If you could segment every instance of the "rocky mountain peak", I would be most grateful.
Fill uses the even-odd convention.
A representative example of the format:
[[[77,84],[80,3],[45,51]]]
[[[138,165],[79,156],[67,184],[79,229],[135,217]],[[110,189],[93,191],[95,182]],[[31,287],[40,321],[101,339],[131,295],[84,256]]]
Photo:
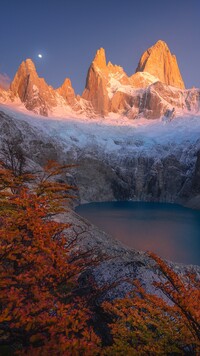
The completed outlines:
[[[93,108],[95,112],[104,116],[108,113],[108,109],[109,103],[107,91],[106,87],[108,79],[108,72],[106,63],[106,59],[105,50],[101,47],[96,53],[93,61],[89,68],[86,81],[86,85],[82,95],[82,98],[90,102],[91,102]]]
[[[46,116],[48,115],[49,108],[56,105],[56,102],[53,88],[47,84],[43,78],[39,78],[34,64],[31,59],[26,59],[28,60],[23,61],[19,67],[11,84],[10,89],[13,94],[19,97],[24,104],[27,109]]]
[[[104,48],[101,48],[97,50],[96,54],[92,63],[96,66],[100,68],[106,68],[106,56]]]
[[[107,65],[108,71],[114,73],[120,72],[124,72],[124,70],[121,66],[113,64],[109,61]]]
[[[129,80],[127,75],[124,71],[123,68],[117,65],[113,65],[110,61],[106,65],[106,58],[105,51],[102,47],[97,51],[92,63],[89,68],[86,83],[85,89],[81,97],[91,103],[96,114],[101,114],[99,115],[105,116],[109,113],[111,106],[111,100],[110,96],[112,96],[117,87],[123,85],[130,85]]]
[[[157,47],[162,47],[168,50],[169,50],[168,46],[166,42],[162,40],[158,40],[155,44],[154,46]]]
[[[22,63],[27,69],[27,70],[31,71],[36,72],[36,68],[34,62],[29,58],[27,59],[23,62]]]
[[[176,56],[171,53],[167,45],[163,40],[159,40],[151,47],[146,50],[141,57],[137,68],[135,72],[147,72],[156,77],[162,82],[168,85],[174,86],[183,89],[185,88],[183,80],[177,63]]]
[[[62,92],[62,96],[63,95],[65,91],[72,88],[71,80],[69,78],[65,78],[64,82],[63,83],[57,90],[59,93],[60,91],[60,95]]]
[[[21,63],[10,86],[11,91],[16,95],[20,95],[19,96],[22,101],[24,101],[25,97],[25,86],[24,88],[25,81],[28,82],[31,76],[37,77],[37,74],[35,66],[31,59],[27,59]]]
[[[67,104],[72,105],[74,105],[75,101],[75,93],[71,83],[71,80],[68,78],[66,78],[61,86],[57,89],[56,88],[56,92],[66,100]]]

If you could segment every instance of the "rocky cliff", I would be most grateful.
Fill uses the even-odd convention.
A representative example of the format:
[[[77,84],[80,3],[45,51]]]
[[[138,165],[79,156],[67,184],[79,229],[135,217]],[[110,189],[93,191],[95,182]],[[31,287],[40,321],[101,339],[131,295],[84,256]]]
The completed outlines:
[[[168,122],[160,121],[149,122],[145,125],[128,120],[122,125],[118,125],[111,121],[109,123],[96,120],[85,119],[85,120],[70,119],[57,120],[52,118],[43,120],[29,117],[20,113],[13,112],[1,106],[0,117],[0,137],[6,137],[10,139],[17,137],[22,141],[28,159],[33,161],[37,164],[43,165],[49,158],[69,163],[76,163],[78,168],[72,169],[71,173],[79,189],[79,198],[81,202],[125,200],[168,202],[175,202],[200,208],[200,188],[199,184],[200,166],[200,116],[194,117],[180,117]]]
[[[142,90],[138,91],[131,97],[127,101],[129,105],[125,108],[126,114],[129,118],[133,118],[144,117],[148,119],[157,119],[165,117],[167,121],[167,119],[171,119],[176,116],[187,113],[191,114],[197,114],[200,110],[200,89],[196,89],[182,90],[165,84],[159,81],[157,81],[146,88]]]
[[[12,93],[20,98],[22,102],[28,110],[31,110],[47,117],[49,108],[53,106],[56,106],[56,102],[54,94],[53,88],[47,85],[47,84],[43,78],[39,78],[38,74],[37,74],[35,66],[31,59],[27,59],[26,61],[22,62],[11,84],[10,88]]]
[[[35,66],[31,59],[27,59],[26,61],[22,62],[15,75],[10,87],[10,91],[12,95],[18,97],[27,109],[44,116],[48,116],[49,113],[51,113],[52,109],[58,106],[63,104],[68,105],[72,108],[76,103],[76,99],[74,91],[71,84],[71,82],[67,77],[61,87],[55,90],[45,82],[44,78],[40,78],[37,73]]]
[[[183,80],[177,63],[176,56],[171,53],[167,45],[164,41],[159,40],[158,42],[144,52],[140,59],[136,72],[147,72],[156,77],[163,83],[183,89],[185,88]]]
[[[65,99],[66,103],[72,107],[76,104],[76,96],[70,80],[69,78],[66,78],[61,86],[57,89],[56,90],[57,93]]]
[[[82,95],[82,98],[88,101],[92,104],[95,113],[104,116],[108,115],[111,112],[124,112],[132,103],[134,106],[137,99],[133,98],[137,93],[136,88],[145,88],[159,79],[147,73],[136,73],[129,78],[121,66],[114,65],[110,62],[107,63],[106,58],[105,50],[101,47],[96,53],[95,57],[88,71],[85,90]]]
[[[86,82],[86,86],[84,91],[82,95],[82,98],[88,101],[90,101],[95,111],[99,114],[104,116],[108,114],[109,110],[109,102],[107,90],[108,72],[106,63],[105,52],[103,48],[100,48],[97,52],[95,57],[88,71]]]

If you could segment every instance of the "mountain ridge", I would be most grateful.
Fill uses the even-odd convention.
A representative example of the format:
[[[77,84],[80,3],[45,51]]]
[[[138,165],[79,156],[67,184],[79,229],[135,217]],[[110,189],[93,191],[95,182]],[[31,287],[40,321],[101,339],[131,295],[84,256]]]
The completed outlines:
[[[25,108],[38,114],[45,116],[54,116],[59,111],[62,115],[62,110],[67,110],[76,116],[81,114],[91,117],[99,116],[105,117],[113,113],[133,119],[143,116],[148,119],[157,119],[164,116],[169,117],[176,115],[176,111],[189,112],[193,111],[198,114],[200,107],[200,89],[186,89],[183,82],[175,55],[171,54],[168,45],[163,41],[159,40],[151,47],[146,50],[141,56],[135,73],[130,76],[128,76],[122,67],[111,63],[109,60],[107,63],[105,50],[101,48],[97,51],[91,64],[88,70],[85,88],[81,96],[76,95],[69,78],[66,78],[61,86],[55,89],[46,83],[45,79],[38,76],[34,63],[30,58],[22,62],[17,71],[8,91],[0,89],[0,102],[14,102],[17,100],[23,104]]]

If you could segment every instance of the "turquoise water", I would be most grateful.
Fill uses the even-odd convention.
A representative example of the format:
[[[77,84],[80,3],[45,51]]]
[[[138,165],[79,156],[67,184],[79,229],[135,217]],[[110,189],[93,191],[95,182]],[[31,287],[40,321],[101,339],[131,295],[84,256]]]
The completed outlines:
[[[116,239],[128,246],[135,249],[145,251],[152,251],[156,253],[160,256],[175,262],[200,265],[200,212],[177,205],[160,203],[124,202],[106,202],[102,203],[93,203],[82,205],[76,208],[76,212],[106,232],[110,234]]]

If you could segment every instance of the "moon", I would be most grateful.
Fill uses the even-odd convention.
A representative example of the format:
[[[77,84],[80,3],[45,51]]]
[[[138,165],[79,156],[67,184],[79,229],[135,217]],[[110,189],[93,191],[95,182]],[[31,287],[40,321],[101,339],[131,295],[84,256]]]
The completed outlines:
[[[42,54],[38,54],[38,58],[42,59],[41,58],[43,57]]]

